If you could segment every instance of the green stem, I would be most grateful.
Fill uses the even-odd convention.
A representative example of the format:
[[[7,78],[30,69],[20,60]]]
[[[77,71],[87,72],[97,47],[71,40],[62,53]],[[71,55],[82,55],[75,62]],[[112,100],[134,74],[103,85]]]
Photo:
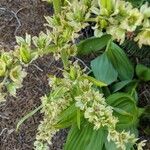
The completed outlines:
[[[53,5],[55,13],[55,14],[59,14],[61,11],[61,4],[62,6],[61,0],[53,0]]]

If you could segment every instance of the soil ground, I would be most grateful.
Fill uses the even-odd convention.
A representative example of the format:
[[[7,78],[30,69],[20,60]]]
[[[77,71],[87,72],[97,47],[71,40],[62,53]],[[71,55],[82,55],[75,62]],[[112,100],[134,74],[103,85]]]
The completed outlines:
[[[33,150],[33,144],[39,123],[42,118],[42,115],[38,113],[29,119],[22,125],[20,130],[17,132],[14,131],[16,127],[17,122],[30,111],[35,109],[36,107],[40,105],[40,97],[49,92],[49,88],[47,78],[47,74],[59,74],[57,67],[61,67],[61,64],[53,60],[52,56],[45,56],[42,58],[40,58],[32,63],[27,70],[28,74],[23,83],[23,88],[18,91],[16,98],[10,97],[6,98],[8,99],[5,105],[0,104],[0,150]],[[0,47],[6,50],[12,50],[15,44],[15,35],[24,36],[26,32],[33,35],[38,35],[40,31],[44,30],[43,24],[45,23],[44,15],[52,15],[52,7],[44,3],[39,0],[0,0]],[[140,93],[140,100],[139,104],[142,108],[150,104],[150,83],[142,85],[139,89]],[[64,130],[59,133],[53,138],[53,144],[50,148],[50,150],[61,150],[67,134],[67,130]],[[146,118],[146,120],[142,119],[139,128],[141,138],[149,140],[149,138],[145,130],[148,126],[150,122]],[[146,150],[150,149],[150,145],[147,144]]]

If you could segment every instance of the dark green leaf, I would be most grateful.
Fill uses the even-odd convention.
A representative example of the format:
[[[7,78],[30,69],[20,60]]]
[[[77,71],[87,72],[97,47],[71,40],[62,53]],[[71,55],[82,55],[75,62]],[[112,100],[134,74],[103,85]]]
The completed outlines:
[[[140,79],[144,81],[150,81],[150,68],[147,67],[141,64],[138,64],[136,67],[136,73],[139,78]]]
[[[79,129],[76,125],[72,126],[71,130],[70,130],[64,150],[102,150],[102,149],[104,142],[105,138],[105,134],[103,133],[105,133],[103,129],[95,130],[93,130],[93,126],[89,123],[87,122],[83,122],[81,126],[81,129]]]
[[[93,72],[96,79],[105,83],[108,84],[108,85],[117,80],[118,73],[117,72],[114,68],[110,61],[109,61],[107,56],[105,52],[103,54],[92,61],[91,62],[91,67]]]
[[[101,50],[106,46],[108,42],[111,38],[111,35],[105,34],[107,35],[103,35],[102,37],[92,37],[80,42],[77,46],[78,50],[78,54],[81,55],[86,55],[91,53],[94,52]]]
[[[134,69],[125,53],[124,52],[119,46],[112,42],[109,47],[107,51],[106,50],[107,54],[107,55],[109,59],[113,65],[116,70],[118,71],[118,75],[121,80],[131,80],[133,77],[134,73]]]
[[[126,81],[122,81],[114,84],[111,88],[113,93],[119,91],[120,90],[130,83],[132,80],[124,80]]]
[[[132,80],[129,84],[124,87],[124,92],[126,92],[131,95],[134,99],[134,101],[135,99],[137,103],[138,99],[138,95],[136,89],[138,85],[138,80]]]
[[[136,103],[132,96],[128,95],[130,94],[122,93],[116,93],[112,95],[107,98],[107,103],[113,107],[114,107],[114,114],[117,118],[118,116],[119,121],[117,125],[118,128],[120,129],[124,129],[132,126],[137,124],[138,120],[138,109],[136,105]]]

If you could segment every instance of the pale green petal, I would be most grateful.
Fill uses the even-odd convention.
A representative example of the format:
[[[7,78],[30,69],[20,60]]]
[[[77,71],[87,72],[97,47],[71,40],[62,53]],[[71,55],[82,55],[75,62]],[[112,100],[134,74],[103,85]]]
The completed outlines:
[[[140,48],[141,47],[143,46],[141,45],[149,45],[150,47],[150,28],[145,28],[147,29],[143,29],[137,36],[137,38],[136,36],[134,40],[138,42]]]
[[[111,26],[107,28],[107,33],[112,35],[113,39],[118,41],[118,43],[119,41],[121,45],[124,41],[125,39],[125,30],[120,28],[116,26]]]
[[[11,52],[3,52],[1,56],[1,58],[6,64],[8,68],[12,63],[13,59],[12,54]]]
[[[131,9],[133,10],[129,11],[129,15],[122,21],[120,26],[121,28],[126,30],[130,32],[132,32],[136,30],[137,26],[140,26],[142,23],[143,18],[143,14],[138,11],[138,9],[134,8],[136,9]]]
[[[23,79],[27,74],[22,68],[21,66],[17,66],[15,67],[11,70],[9,75],[11,80],[16,83],[20,85],[22,83]]]

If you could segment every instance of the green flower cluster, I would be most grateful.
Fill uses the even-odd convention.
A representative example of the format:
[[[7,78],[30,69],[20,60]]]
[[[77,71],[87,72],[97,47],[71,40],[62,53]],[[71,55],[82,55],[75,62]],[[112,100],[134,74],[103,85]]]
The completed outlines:
[[[1,52],[0,55],[0,86],[0,102],[6,101],[5,100],[6,95],[7,97],[7,93],[8,93],[14,96],[16,95],[16,89],[20,88],[22,87],[22,83],[23,79],[27,74],[26,72],[19,63],[18,59],[14,56],[14,53],[10,52]]]
[[[23,78],[27,75],[27,74],[24,68],[26,67],[36,59],[39,57],[44,55],[45,54],[49,53],[53,50],[50,44],[51,42],[51,37],[49,37],[49,32],[48,30],[46,34],[42,32],[37,36],[31,37],[31,35],[27,34],[26,34],[25,38],[20,37],[18,36],[16,37],[16,41],[18,45],[16,46],[15,47],[14,51],[7,52],[1,51],[0,54],[0,65],[1,63],[0,70],[0,102],[3,101],[5,101],[5,97],[9,94],[13,95],[11,96],[16,96],[16,91],[17,89],[22,87]]]
[[[61,14],[54,15],[51,17],[45,17],[47,21],[48,25],[47,23],[46,26],[51,28],[52,29],[49,33],[48,38],[52,39],[51,40],[50,48],[53,53],[54,51],[54,55],[56,59],[59,59],[63,55],[68,56],[72,56],[76,55],[77,51],[75,44],[75,40],[80,36],[79,31],[81,31],[81,29],[83,29],[88,25],[87,20],[90,16],[90,9],[92,4],[92,0],[88,1],[86,0],[80,1],[75,0],[72,2],[70,4],[68,0],[66,5],[62,8]]]
[[[42,104],[42,108],[41,113],[44,113],[44,118],[40,125],[39,125],[35,143],[34,144],[36,148],[34,149],[39,150],[45,150],[45,142],[48,142],[48,144],[51,144],[51,141],[53,136],[58,130],[55,126],[57,125],[58,119],[63,110],[70,106],[70,105],[73,100],[74,90],[77,89],[77,85],[78,83],[77,81],[81,74],[81,69],[74,68],[71,68],[69,74],[66,72],[63,73],[64,78],[61,78],[51,77],[49,83],[50,83],[51,91],[49,95],[41,98]]]
[[[105,30],[107,32],[105,33],[111,34],[114,40],[118,40],[120,43],[121,45],[124,41],[127,33],[128,33],[136,31],[138,28],[139,32],[138,34],[135,38],[135,41],[138,41],[139,47],[142,47],[142,45],[150,45],[150,14],[150,8],[147,3],[141,6],[140,10],[136,8],[132,8],[134,7],[129,2],[117,0],[107,0],[107,2],[102,0],[98,3],[98,5],[93,7],[92,10],[92,11],[96,16],[95,20],[96,24],[94,28],[95,36],[101,36]]]
[[[45,114],[44,115],[44,118],[40,125],[39,124],[38,133],[35,140],[37,140],[34,144],[36,150],[46,150],[45,145],[47,141],[49,145],[51,142],[52,138],[58,130],[57,125],[59,119],[58,119],[61,115],[62,112],[68,108],[73,104],[75,104],[75,107],[80,109],[82,114],[83,114],[84,118],[94,125],[94,129],[97,130],[101,128],[106,127],[108,131],[108,135],[107,137],[108,141],[113,141],[118,149],[125,150],[126,148],[126,144],[135,144],[137,140],[135,137],[135,135],[125,131],[119,132],[116,129],[116,125],[118,121],[118,119],[117,118],[113,116],[113,108],[107,104],[105,99],[103,96],[103,94],[98,91],[92,81],[90,81],[88,77],[77,64],[76,61],[70,68],[68,71],[64,71],[63,76],[63,78],[50,77],[50,81],[51,91],[49,95],[49,96],[42,97],[42,109],[41,113]]]
[[[106,33],[111,34],[113,39],[119,41],[121,45],[125,39],[127,34],[138,30],[138,33],[134,40],[137,41],[140,47],[143,45],[150,45],[150,15],[149,17],[150,8],[147,3],[141,6],[140,10],[134,7],[128,2],[120,0],[106,0],[108,1],[102,0],[98,1],[98,0],[75,0],[70,2],[65,0],[65,4],[62,8],[60,14],[55,14],[51,17],[45,17],[47,21],[46,26],[51,28],[51,31],[47,30],[47,34],[43,35],[50,45],[46,48],[49,52],[53,52],[56,59],[58,59],[62,57],[73,56],[77,54],[77,50],[75,44],[76,44],[76,40],[80,35],[80,31],[86,27],[89,26],[89,22],[92,22],[96,25],[92,26],[94,31],[94,35],[99,37]],[[42,48],[43,51],[40,53],[45,53],[44,49]]]

